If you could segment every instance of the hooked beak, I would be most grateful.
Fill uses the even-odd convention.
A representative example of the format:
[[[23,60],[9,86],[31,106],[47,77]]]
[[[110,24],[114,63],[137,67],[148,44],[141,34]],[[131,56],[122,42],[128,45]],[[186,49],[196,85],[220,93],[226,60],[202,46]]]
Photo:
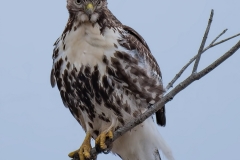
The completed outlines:
[[[89,16],[90,15],[94,12],[94,7],[92,3],[91,2],[87,4],[85,8],[86,8],[86,12]]]

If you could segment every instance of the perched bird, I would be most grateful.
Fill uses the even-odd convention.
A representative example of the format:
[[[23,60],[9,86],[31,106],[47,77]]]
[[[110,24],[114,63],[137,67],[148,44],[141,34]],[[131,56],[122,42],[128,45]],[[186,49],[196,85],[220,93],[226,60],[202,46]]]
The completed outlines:
[[[107,0],[67,0],[67,8],[69,12],[69,18],[66,26],[62,34],[57,40],[54,45],[53,57],[53,64],[51,72],[51,84],[53,88],[57,84],[61,97],[64,104],[83,128],[86,133],[86,136],[81,146],[78,150],[72,152],[68,155],[72,158],[75,154],[79,154],[80,160],[85,160],[90,158],[90,154],[91,146],[90,142],[91,138],[95,139],[95,143],[102,152],[109,147],[104,143],[107,138],[112,139],[114,131],[121,127],[129,121],[137,117],[162,98],[164,91],[160,69],[147,44],[141,36],[133,29],[121,23],[111,12],[107,6]],[[111,151],[116,154],[124,160],[160,160],[159,149],[163,151],[164,155],[170,160],[174,159],[171,152],[160,135],[154,122],[152,117],[151,117],[119,138],[112,144]],[[166,122],[165,111],[165,106],[156,113],[156,120],[158,125],[165,126]]]

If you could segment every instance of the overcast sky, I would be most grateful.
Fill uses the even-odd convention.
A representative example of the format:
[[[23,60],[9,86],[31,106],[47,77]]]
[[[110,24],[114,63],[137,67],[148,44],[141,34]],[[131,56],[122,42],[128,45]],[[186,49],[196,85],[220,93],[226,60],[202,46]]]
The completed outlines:
[[[68,160],[67,154],[80,146],[85,135],[82,129],[69,112],[63,105],[57,88],[52,89],[49,80],[49,76],[52,65],[52,51],[55,40],[61,35],[68,18],[65,0],[52,0],[32,1],[28,0],[12,1],[2,0],[0,7],[0,160]],[[172,150],[176,160],[239,160],[240,138],[240,50],[238,52],[209,74],[200,80],[194,83],[176,96],[171,102],[166,105],[167,113],[167,126],[158,129]],[[213,40],[219,33],[227,28],[229,29],[222,39],[240,32],[239,10],[240,0],[178,0],[170,1],[148,0],[109,0],[109,8],[122,23],[130,26],[136,30],[145,38],[160,66],[163,74],[163,79],[165,86],[189,59],[193,57],[197,52],[205,30],[211,9],[216,10],[207,43]],[[200,62],[201,70],[232,47],[240,39],[239,37],[212,49],[205,53]],[[121,160],[116,155],[99,155],[99,160]],[[190,68],[178,82],[190,75]]]

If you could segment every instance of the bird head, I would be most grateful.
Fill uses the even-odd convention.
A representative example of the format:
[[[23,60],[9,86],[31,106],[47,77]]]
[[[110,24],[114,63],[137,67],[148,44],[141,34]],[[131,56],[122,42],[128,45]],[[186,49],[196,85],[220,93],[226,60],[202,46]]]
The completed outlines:
[[[104,9],[107,8],[107,0],[67,0],[67,8],[69,12],[75,14],[80,22],[89,22],[87,21],[94,23],[97,21],[101,14]]]

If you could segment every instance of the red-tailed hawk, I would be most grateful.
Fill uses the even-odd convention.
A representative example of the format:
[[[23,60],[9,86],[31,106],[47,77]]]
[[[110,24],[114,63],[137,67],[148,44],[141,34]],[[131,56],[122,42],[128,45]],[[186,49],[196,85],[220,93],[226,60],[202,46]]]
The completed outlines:
[[[51,73],[51,84],[53,87],[57,84],[63,102],[86,132],[86,136],[84,141],[79,149],[69,154],[70,158],[77,152],[81,160],[85,160],[90,158],[90,153],[91,146],[90,141],[91,137],[95,139],[96,145],[103,151],[108,147],[105,143],[106,138],[112,138],[114,131],[147,110],[151,105],[160,100],[164,92],[161,77],[160,69],[147,44],[141,36],[133,29],[122,24],[110,11],[107,7],[107,0],[67,0],[67,8],[69,12],[69,18],[66,27],[61,36],[54,44],[53,59],[53,65]],[[112,152],[117,154],[124,160],[161,160],[158,149],[162,150],[168,159],[173,159],[171,152],[159,134],[152,118],[150,118],[141,124],[125,134],[114,142],[111,149]],[[165,111],[164,107],[156,113],[157,123],[162,126],[166,125]]]

